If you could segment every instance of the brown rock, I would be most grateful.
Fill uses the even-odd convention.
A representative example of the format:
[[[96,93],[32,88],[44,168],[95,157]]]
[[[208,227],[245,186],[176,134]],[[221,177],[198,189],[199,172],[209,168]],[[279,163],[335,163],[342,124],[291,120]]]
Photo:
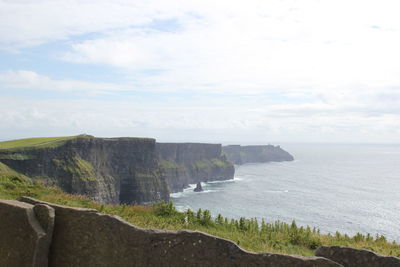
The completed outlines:
[[[241,249],[233,242],[199,232],[187,231],[175,231],[149,230],[138,228],[124,221],[120,217],[101,214],[94,210],[75,208],[41,202],[34,199],[24,197],[20,200],[31,203],[43,203],[51,206],[55,209],[56,217],[51,253],[49,260],[49,265],[58,267],[71,266],[99,267],[104,266],[209,266],[297,266],[312,266],[316,267],[323,266],[342,266],[327,259],[318,257],[304,257],[266,253],[258,254],[250,253]]]
[[[368,250],[360,250],[346,247],[334,246],[320,246],[316,251],[316,255],[330,259],[341,264],[346,267],[400,267],[400,258],[380,255]]]
[[[48,254],[51,241],[51,234],[54,224],[54,210],[50,207],[46,205],[39,205],[35,208],[33,205],[12,200],[0,200],[0,266],[15,266],[22,267],[27,266],[32,267],[41,267],[48,266]],[[39,214],[39,219],[35,214]]]

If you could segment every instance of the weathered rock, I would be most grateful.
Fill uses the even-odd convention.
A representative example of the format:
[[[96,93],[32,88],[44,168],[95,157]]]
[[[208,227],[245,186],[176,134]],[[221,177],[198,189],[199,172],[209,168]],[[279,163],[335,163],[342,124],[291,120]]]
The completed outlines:
[[[100,214],[94,210],[75,208],[46,203],[54,208],[56,213],[56,221],[51,252],[48,265],[57,267],[72,266],[98,267],[105,266],[135,266],[139,267],[144,266],[247,266],[311,266],[317,267],[322,266],[342,266],[327,259],[318,257],[302,257],[267,253],[257,254],[246,252],[230,241],[205,234],[200,232],[186,231],[179,231],[145,230],[132,225],[115,216]],[[44,203],[30,198],[21,198],[21,200],[31,203]]]
[[[269,162],[292,161],[294,160],[293,156],[279,146],[267,145],[252,145],[248,146],[234,145],[222,146],[222,148],[228,160],[234,164],[256,163]]]
[[[202,182],[198,182],[195,189],[194,188],[194,192],[202,192],[203,190],[201,183]]]
[[[320,246],[316,251],[316,255],[330,259],[341,264],[346,267],[400,267],[400,258],[380,255],[368,250],[360,250],[346,247],[334,246]]]
[[[164,171],[166,182],[171,193],[172,192],[180,192],[190,184],[201,182],[233,179],[235,170],[233,164],[227,161],[222,152],[222,146],[218,144],[190,143],[156,143],[156,149],[160,164]]]
[[[15,151],[11,150],[0,150],[0,161],[13,169],[34,179],[40,179],[50,185],[56,185],[68,193],[85,195],[99,202],[115,204],[125,203],[129,204],[156,201],[167,201],[169,197],[169,191],[163,175],[159,167],[155,144],[155,139],[141,138],[76,138],[54,147],[33,147]]]
[[[54,209],[46,205],[41,204],[34,206],[30,204],[12,200],[0,200],[0,266],[37,267],[43,267],[48,265],[48,256],[54,224]]]

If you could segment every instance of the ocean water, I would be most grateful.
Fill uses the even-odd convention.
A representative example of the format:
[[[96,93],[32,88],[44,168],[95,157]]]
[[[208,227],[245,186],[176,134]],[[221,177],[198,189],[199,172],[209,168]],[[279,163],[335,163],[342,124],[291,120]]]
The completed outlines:
[[[290,223],[294,219],[299,225],[308,225],[318,227],[323,233],[339,231],[351,235],[358,233],[383,234],[390,240],[400,241],[400,145],[387,145],[287,144],[281,146],[296,158],[294,162],[280,162],[249,164],[237,166],[235,176],[233,180],[218,182],[202,183],[204,191],[199,193],[193,192],[194,185],[183,192],[171,194],[171,198],[179,210],[191,209],[195,211],[199,208],[208,209],[215,215],[219,213],[230,218],[238,218],[242,217],[264,219],[270,222],[278,220]]]

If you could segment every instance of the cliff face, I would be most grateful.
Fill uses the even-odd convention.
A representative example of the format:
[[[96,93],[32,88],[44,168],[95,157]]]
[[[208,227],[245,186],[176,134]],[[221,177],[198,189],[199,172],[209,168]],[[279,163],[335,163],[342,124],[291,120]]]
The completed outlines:
[[[278,146],[268,145],[253,145],[249,146],[231,145],[223,146],[223,151],[227,159],[234,164],[239,164],[237,165],[248,163],[269,162],[292,161],[294,160],[293,156]]]
[[[182,143],[181,143],[157,143],[156,148],[161,167],[164,170],[165,176],[170,192],[180,192],[190,184],[201,182],[209,181],[233,179],[234,175],[234,166],[226,160],[226,157],[222,153],[222,146],[219,144]]]
[[[168,200],[169,194],[162,172],[159,167],[155,147],[155,139],[125,138],[77,138],[68,141],[59,146],[53,147],[20,149],[14,151],[8,150],[0,151],[0,162],[23,174],[50,185],[56,185],[69,193],[86,195],[97,201],[107,203],[143,203],[153,201]]]

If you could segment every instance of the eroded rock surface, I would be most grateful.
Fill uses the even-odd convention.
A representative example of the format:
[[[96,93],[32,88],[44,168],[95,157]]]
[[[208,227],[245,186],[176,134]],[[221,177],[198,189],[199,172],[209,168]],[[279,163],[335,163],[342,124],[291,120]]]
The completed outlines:
[[[368,250],[360,250],[346,247],[334,246],[320,246],[316,251],[316,255],[330,259],[341,264],[346,267],[400,267],[400,258],[380,255]]]
[[[194,188],[194,192],[202,192],[203,190],[201,183],[202,182],[198,182],[195,189]]]
[[[156,149],[160,164],[164,172],[166,182],[171,193],[180,192],[190,184],[197,184],[198,182],[202,182],[233,179],[235,171],[233,164],[226,159],[222,152],[222,148],[221,144],[187,143],[156,143]]]
[[[234,164],[257,163],[270,162],[293,161],[294,159],[292,155],[283,149],[279,146],[267,145],[251,145],[247,146],[235,145],[222,146],[222,148],[228,160]]]
[[[43,203],[51,206],[55,209],[56,220],[51,252],[49,259],[49,265],[58,267],[73,266],[97,267],[102,266],[227,266],[311,266],[317,267],[321,266],[342,266],[327,259],[318,257],[301,257],[286,255],[265,253],[257,254],[246,252],[230,241],[205,234],[200,232],[186,231],[179,231],[147,230],[136,227],[115,216],[101,214],[94,210],[74,208],[42,202],[29,198],[21,198],[22,201],[33,203]]]
[[[184,143],[156,143],[155,139],[143,138],[98,138],[85,136],[69,140],[55,146],[43,147],[29,147],[17,149],[0,150],[0,162],[10,168],[35,180],[52,186],[56,185],[68,193],[85,195],[98,202],[113,204],[140,204],[158,201],[168,201],[170,193],[182,191],[190,184],[200,182],[233,179],[234,175],[234,167],[222,154],[222,146],[218,144]]]
[[[43,267],[48,265],[48,256],[54,224],[54,210],[49,206],[41,204],[34,206],[30,204],[12,200],[0,200],[0,266],[37,267]]]
[[[156,201],[168,201],[169,193],[165,179],[160,169],[156,153],[156,147],[155,139],[141,138],[91,138],[77,138],[69,140],[59,146],[49,147],[32,147],[16,150],[0,150],[0,162],[15,170],[35,180],[39,180],[49,185],[56,185],[68,193],[85,195],[99,202],[114,204],[135,204]]]

